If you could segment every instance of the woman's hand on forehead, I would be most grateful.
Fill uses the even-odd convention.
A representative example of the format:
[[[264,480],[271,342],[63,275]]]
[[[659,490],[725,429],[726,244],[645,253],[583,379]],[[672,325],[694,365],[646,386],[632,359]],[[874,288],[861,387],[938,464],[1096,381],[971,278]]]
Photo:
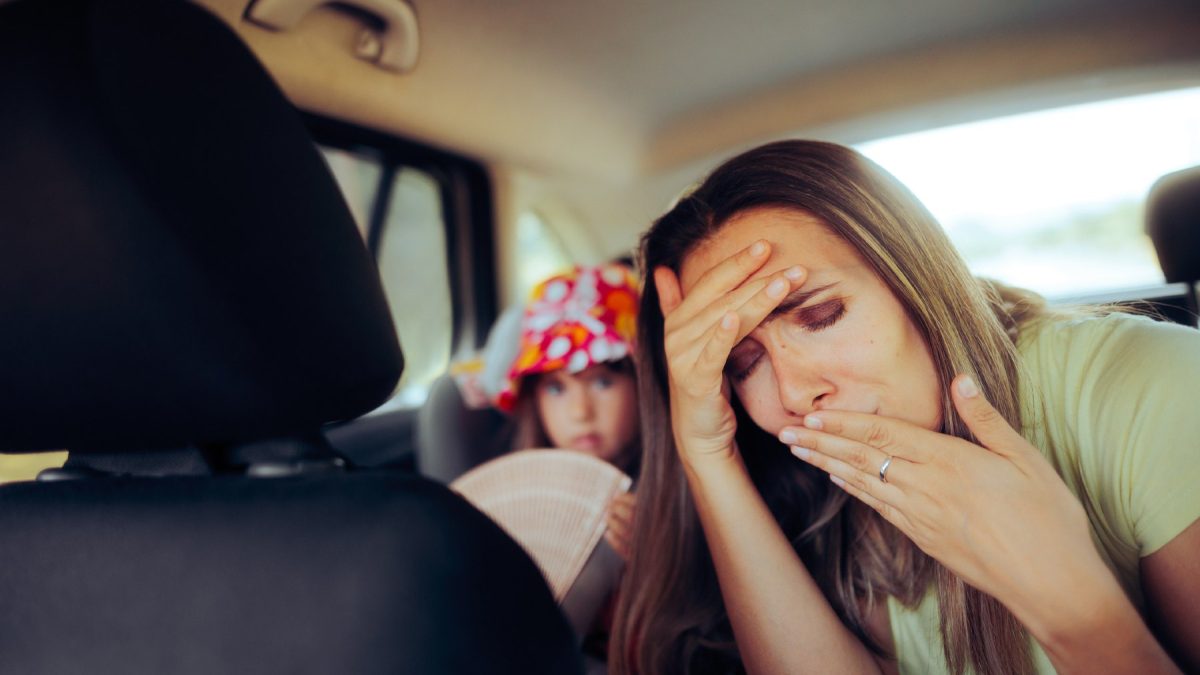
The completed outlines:
[[[771,246],[765,241],[759,240],[716,264],[699,276],[685,297],[681,290],[679,280],[672,270],[661,267],[654,270],[654,280],[664,318],[664,351],[667,361],[673,430],[683,460],[703,455],[732,456],[736,422],[729,401],[728,384],[723,372],[732,348],[767,317],[791,291],[803,284],[806,270],[794,266],[765,276],[753,276],[770,258]]]
[[[720,321],[725,314],[733,314],[738,321],[737,343],[757,327],[791,291],[799,289],[806,279],[806,269],[794,266],[768,274],[756,275],[768,261],[773,247],[767,240],[759,240],[706,270],[693,282],[685,295],[680,281],[669,268],[655,269],[655,280],[665,321],[665,332],[684,323],[694,323],[696,330],[701,332]]]
[[[715,276],[733,277],[737,280],[725,289],[728,290],[745,281],[768,276],[767,265],[774,258],[779,247],[777,243],[765,238],[760,238],[723,259],[716,257],[720,255],[719,249],[703,246],[699,247],[683,260],[680,267],[679,282],[685,296],[706,280],[712,281]]]

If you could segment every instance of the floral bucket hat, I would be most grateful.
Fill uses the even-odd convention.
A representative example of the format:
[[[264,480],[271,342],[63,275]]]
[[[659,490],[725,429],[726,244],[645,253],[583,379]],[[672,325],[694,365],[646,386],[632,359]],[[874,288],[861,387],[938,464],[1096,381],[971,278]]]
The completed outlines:
[[[598,266],[576,266],[572,271],[548,278],[534,288],[521,320],[521,330],[517,355],[509,370],[506,384],[497,394],[494,405],[510,413],[515,404],[521,379],[528,375],[549,372],[564,368],[569,373],[578,373],[595,364],[620,360],[631,354],[634,346],[639,295],[636,274],[626,265],[611,263]]]

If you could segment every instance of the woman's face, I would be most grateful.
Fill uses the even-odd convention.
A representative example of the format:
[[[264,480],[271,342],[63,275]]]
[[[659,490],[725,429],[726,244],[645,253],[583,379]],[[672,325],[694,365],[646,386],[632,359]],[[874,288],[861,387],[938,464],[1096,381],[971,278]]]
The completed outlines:
[[[618,465],[623,455],[637,435],[638,417],[635,379],[632,374],[617,371],[604,364],[597,364],[574,375],[561,370],[545,373],[539,377],[535,391],[537,409],[544,429],[553,446],[584,452]]]
[[[764,430],[776,436],[784,426],[802,424],[803,415],[815,410],[830,409],[870,413],[902,419],[931,430],[941,427],[941,397],[938,379],[926,342],[891,291],[849,244],[828,229],[821,220],[800,210],[764,206],[741,213],[689,255],[681,267],[680,282],[684,297],[708,269],[761,239],[772,244],[770,259],[752,277],[766,276],[796,265],[808,270],[802,286],[787,296],[775,311],[732,350],[725,369],[731,386],[751,418]]]

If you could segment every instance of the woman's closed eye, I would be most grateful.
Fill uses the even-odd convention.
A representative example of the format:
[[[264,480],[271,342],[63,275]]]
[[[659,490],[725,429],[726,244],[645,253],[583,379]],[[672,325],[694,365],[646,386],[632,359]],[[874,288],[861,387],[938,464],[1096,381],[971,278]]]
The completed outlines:
[[[745,340],[734,349],[726,363],[725,374],[735,382],[741,382],[751,375],[759,363],[765,350],[759,344],[749,340]]]
[[[808,307],[799,308],[793,311],[792,318],[807,331],[816,332],[831,327],[844,316],[846,310],[844,302],[840,299],[833,299]],[[726,363],[725,372],[734,382],[741,382],[751,375],[760,363],[765,349],[759,344],[752,341],[744,341],[734,349]]]
[[[831,326],[841,319],[845,312],[845,304],[839,299],[834,299],[811,306],[798,309],[793,315],[795,320],[808,330],[814,332],[822,330]]]

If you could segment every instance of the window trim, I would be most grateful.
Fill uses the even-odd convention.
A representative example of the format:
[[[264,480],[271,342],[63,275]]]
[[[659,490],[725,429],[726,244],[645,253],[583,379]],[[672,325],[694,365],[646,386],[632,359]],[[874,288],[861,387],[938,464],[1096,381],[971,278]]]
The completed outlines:
[[[438,182],[446,228],[447,271],[452,308],[451,355],[466,353],[481,347],[498,310],[497,273],[492,182],[485,167],[478,161],[413,141],[305,111],[300,111],[314,141],[322,145],[373,157],[381,163],[380,180],[370,211],[366,242],[371,255],[377,258],[396,175],[404,166],[427,172]]]

